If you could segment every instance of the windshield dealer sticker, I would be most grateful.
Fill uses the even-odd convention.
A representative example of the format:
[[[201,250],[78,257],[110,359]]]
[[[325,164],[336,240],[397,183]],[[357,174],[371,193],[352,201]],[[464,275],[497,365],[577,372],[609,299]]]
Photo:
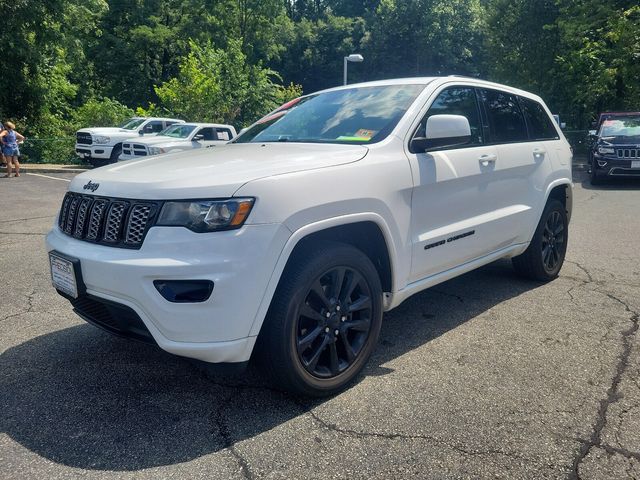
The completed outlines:
[[[357,137],[369,140],[370,139],[374,136],[377,132],[373,130],[361,129],[356,132],[354,136]]]
[[[359,129],[353,136],[339,136],[336,140],[342,141],[361,142],[367,142],[378,132],[374,130],[363,129]]]

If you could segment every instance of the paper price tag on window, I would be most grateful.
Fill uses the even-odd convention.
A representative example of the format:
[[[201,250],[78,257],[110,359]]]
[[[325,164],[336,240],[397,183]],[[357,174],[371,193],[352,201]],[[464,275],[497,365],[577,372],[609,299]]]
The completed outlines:
[[[365,129],[361,129],[356,132],[354,136],[359,138],[366,139],[370,139],[378,132],[371,130]]]

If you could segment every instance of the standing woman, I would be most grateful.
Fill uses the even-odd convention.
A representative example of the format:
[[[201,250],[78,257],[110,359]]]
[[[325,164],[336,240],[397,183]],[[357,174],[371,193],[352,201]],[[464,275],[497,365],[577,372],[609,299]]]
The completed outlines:
[[[4,155],[2,151],[1,142],[0,144],[0,159],[2,163],[2,168],[6,168],[7,166],[6,161]],[[0,135],[4,130],[4,126],[0,121]]]
[[[5,129],[0,134],[0,139],[2,142],[2,153],[4,154],[7,164],[7,173],[4,177],[10,177],[12,171],[12,167],[15,167],[15,177],[19,177],[20,175],[19,153],[18,142],[24,141],[24,136],[15,131],[15,125],[11,122],[5,122]]]

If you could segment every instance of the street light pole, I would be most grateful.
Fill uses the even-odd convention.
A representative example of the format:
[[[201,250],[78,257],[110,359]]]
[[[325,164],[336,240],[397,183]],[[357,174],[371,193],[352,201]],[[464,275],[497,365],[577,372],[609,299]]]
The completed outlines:
[[[351,55],[344,57],[343,74],[343,85],[347,85],[348,81],[348,73],[347,75],[348,67],[348,62],[354,62],[356,63],[363,62],[364,59],[362,55],[358,54],[351,54]]]
[[[347,85],[348,81],[347,79],[348,61],[348,57],[345,56],[344,58],[343,75],[343,85]]]

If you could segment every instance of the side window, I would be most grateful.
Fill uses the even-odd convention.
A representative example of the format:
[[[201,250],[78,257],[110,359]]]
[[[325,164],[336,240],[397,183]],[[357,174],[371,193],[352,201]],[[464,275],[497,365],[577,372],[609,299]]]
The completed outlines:
[[[521,103],[528,126],[530,139],[535,140],[545,140],[558,139],[559,137],[557,132],[550,118],[542,106],[538,102],[525,98],[520,98]]]
[[[490,142],[495,143],[505,143],[527,141],[528,137],[525,121],[515,96],[509,93],[492,90],[482,90],[482,96],[488,118]]]
[[[443,90],[433,102],[420,124],[414,137],[424,137],[426,124],[429,117],[440,114],[457,115],[465,116],[469,121],[471,132],[471,140],[465,146],[482,144],[483,140],[481,122],[474,88],[464,87],[452,87]]]
[[[215,136],[215,132],[214,128],[210,127],[204,127],[199,130],[196,134],[197,135],[203,135],[203,140],[207,141],[211,141],[216,140]]]
[[[163,130],[163,122],[161,121],[151,121],[144,126],[144,132],[147,133],[157,133]]]
[[[216,140],[221,141],[227,141],[232,139],[232,134],[230,130],[225,128],[217,128],[216,131]]]

